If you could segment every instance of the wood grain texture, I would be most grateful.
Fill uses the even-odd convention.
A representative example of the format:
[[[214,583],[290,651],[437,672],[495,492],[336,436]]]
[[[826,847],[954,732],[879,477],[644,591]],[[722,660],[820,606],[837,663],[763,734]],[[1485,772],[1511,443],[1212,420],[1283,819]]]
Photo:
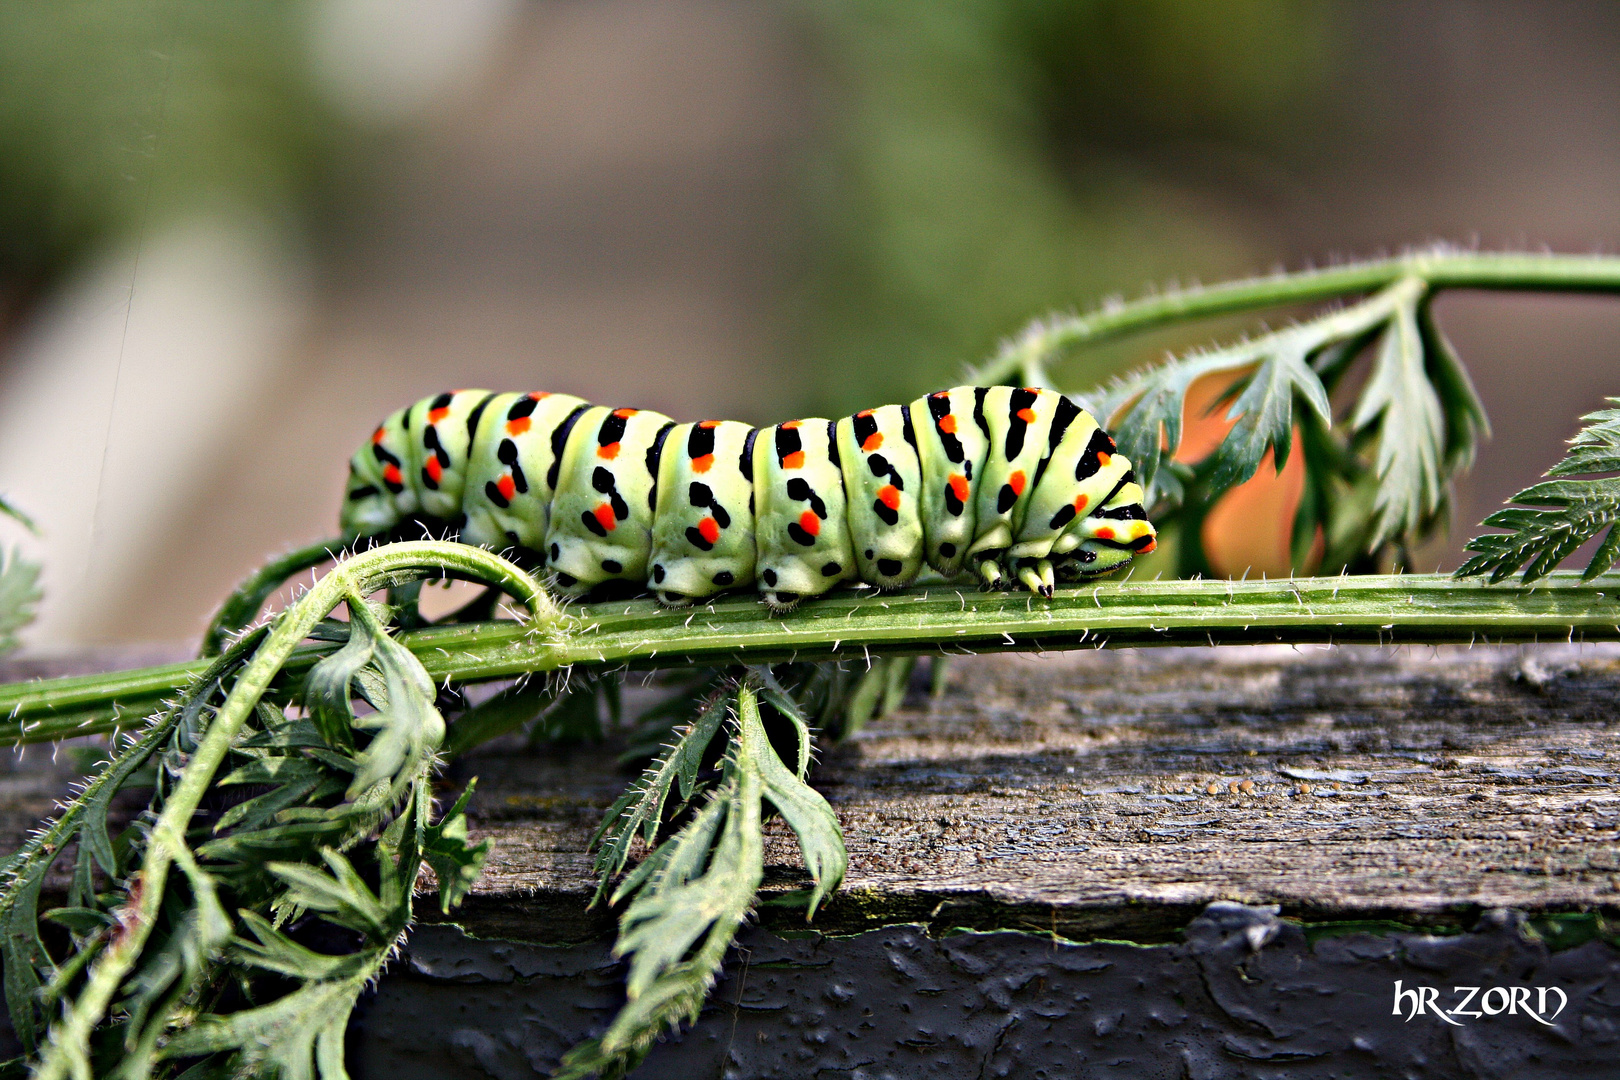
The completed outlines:
[[[1505,907],[1538,912],[1620,908],[1620,792],[1614,787],[1620,754],[1620,647],[1542,646],[1486,648],[1254,647],[1085,652],[1045,657],[981,657],[956,661],[942,699],[913,694],[906,708],[826,753],[811,778],[840,815],[851,856],[850,874],[816,928],[851,931],[892,922],[1055,931],[1068,936],[1166,940],[1213,900],[1272,906],[1310,921],[1384,919],[1443,928],[1471,927],[1482,910]],[[583,911],[593,884],[585,844],[603,809],[629,779],[604,748],[525,755],[502,748],[461,761],[458,776],[479,775],[475,830],[495,841],[490,866],[458,921],[471,931],[546,940],[576,939],[607,927],[606,914]],[[767,846],[768,894],[804,884],[792,838],[775,822]],[[766,924],[791,926],[799,916],[766,907]]]

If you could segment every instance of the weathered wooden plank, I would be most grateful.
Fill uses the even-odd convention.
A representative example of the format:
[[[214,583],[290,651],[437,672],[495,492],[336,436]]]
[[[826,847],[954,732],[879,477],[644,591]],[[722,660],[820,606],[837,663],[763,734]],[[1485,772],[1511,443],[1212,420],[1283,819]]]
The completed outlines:
[[[1016,927],[1157,941],[1215,900],[1267,905],[1310,919],[1392,918],[1419,925],[1462,927],[1495,906],[1540,912],[1620,907],[1620,794],[1613,785],[1620,756],[1620,651],[1607,645],[1416,649],[1260,647],[1075,653],[1048,657],[982,657],[958,661],[943,699],[920,699],[826,754],[812,778],[840,814],[852,858],[847,884],[816,925],[839,930],[912,919],[942,926]],[[495,856],[461,921],[471,927],[551,941],[603,925],[558,917],[579,910],[592,885],[584,841],[626,778],[602,751],[515,756],[508,750],[469,758],[457,771],[480,774],[476,828],[495,841]],[[768,850],[778,888],[799,884],[792,838],[777,827]]]

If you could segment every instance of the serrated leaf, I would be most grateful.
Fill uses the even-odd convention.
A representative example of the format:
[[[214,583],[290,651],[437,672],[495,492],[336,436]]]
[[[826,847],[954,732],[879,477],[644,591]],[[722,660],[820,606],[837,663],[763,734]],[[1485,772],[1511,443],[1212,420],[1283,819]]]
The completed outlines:
[[[625,881],[613,898],[635,895],[623,914],[615,954],[630,957],[626,1003],[600,1040],[582,1044],[566,1054],[557,1076],[580,1076],[623,1068],[639,1059],[662,1029],[695,1018],[737,930],[749,911],[763,875],[762,801],[768,798],[795,832],[816,883],[811,909],[840,881],[848,863],[836,819],[826,802],[783,763],[770,742],[759,713],[759,693],[751,680],[764,677],[757,671],[736,692],[737,731],[722,782],[695,816],[674,836],[655,849]],[[792,712],[803,722],[801,706],[788,696]],[[771,695],[786,692],[771,679]]]
[[[295,979],[314,981],[352,977],[361,973],[371,960],[365,952],[335,956],[318,953],[290,939],[265,918],[252,910],[242,909],[237,914],[255,940],[237,938],[232,943],[232,955],[241,962]]]
[[[27,876],[18,882],[4,911],[0,913],[0,957],[3,961],[3,974],[6,1000],[13,1027],[28,1054],[32,1054],[43,1031],[37,1015],[38,995],[42,985],[41,972],[50,973],[54,967],[39,937],[37,910],[38,897],[48,864],[42,861],[33,866]]]
[[[683,804],[693,797],[702,760],[727,711],[728,696],[716,696],[708,701],[697,717],[644,771],[642,775],[610,808],[590,841],[590,847],[596,850],[595,868],[599,878],[596,900],[605,895],[610,879],[623,868],[638,834],[650,845],[661,825],[671,789],[678,781]]]
[[[371,740],[355,757],[359,768],[348,790],[348,799],[355,800],[375,785],[387,782],[396,792],[425,766],[444,740],[445,724],[435,705],[435,686],[420,661],[407,649],[383,634],[375,642],[373,663],[382,676],[382,694],[373,693],[378,711],[355,721],[354,727],[373,733]]]
[[[1098,400],[1096,416],[1102,424],[1121,408],[1129,405],[1112,430],[1117,447],[1131,462],[1150,506],[1166,497],[1161,477],[1162,468],[1180,447],[1186,395],[1192,384],[1206,375],[1250,366],[1257,358],[1251,349],[1241,348],[1183,358],[1122,381]]]
[[[762,665],[753,669],[754,675],[761,681],[760,696],[793,724],[797,738],[796,775],[801,780],[807,775],[812,755],[812,732],[808,721],[798,703],[777,680],[768,665]],[[905,658],[914,664],[916,658]],[[906,670],[909,676],[910,665]]]
[[[1254,372],[1241,385],[1225,416],[1235,424],[1214,452],[1210,483],[1217,491],[1233,487],[1254,476],[1267,449],[1274,450],[1274,466],[1280,471],[1290,454],[1293,428],[1293,404],[1296,397],[1305,401],[1324,423],[1331,423],[1331,412],[1325,388],[1306,359],[1316,342],[1291,335],[1279,335]]]
[[[624,898],[649,885],[679,884],[699,875],[704,867],[729,807],[734,790],[730,784],[722,784],[686,826],[651,852],[612,894],[611,903],[616,905]]]
[[[175,1035],[162,1050],[162,1057],[172,1059],[222,1052],[242,1052],[245,1065],[258,1066],[284,1080],[348,1080],[343,1061],[344,1035],[350,1015],[366,980],[357,977],[305,983],[301,988],[269,1004],[224,1015],[206,1015]]]
[[[232,936],[232,923],[219,901],[213,878],[199,867],[189,848],[176,837],[170,843],[175,863],[185,875],[191,894],[188,900],[179,891],[167,891],[163,900],[169,912],[167,937],[155,948],[147,946],[139,968],[125,983],[125,997],[121,1003],[124,1057],[119,1077],[148,1077],[157,1042],[168,1026],[163,1005],[199,982],[207,965],[219,955]]]
[[[321,912],[329,921],[364,934],[374,940],[386,940],[398,931],[398,914],[383,904],[344,855],[327,847],[321,854],[330,872],[299,863],[271,862],[265,868],[287,886],[286,894],[290,901],[305,909]]]
[[[236,744],[236,749],[297,749],[324,748],[330,745],[312,721],[306,718],[290,718],[283,715],[283,720],[258,732],[253,733]]]
[[[273,822],[283,812],[303,804],[315,802],[344,791],[346,786],[343,780],[318,771],[311,775],[282,785],[274,790],[237,804],[222,814],[215,831],[235,829],[250,831],[261,829]]]
[[[468,828],[465,809],[476,786],[476,777],[471,780],[448,812],[435,824],[425,828],[422,845],[422,858],[432,867],[438,880],[441,911],[446,914],[459,905],[476,882],[488,857],[491,843],[487,840],[471,846],[467,844]]]
[[[1620,409],[1596,411],[1581,417],[1584,427],[1570,442],[1571,448],[1564,459],[1545,474],[1551,477],[1559,477],[1607,472],[1620,472]],[[1610,403],[1620,404],[1620,398],[1607,398]]]
[[[751,758],[753,770],[758,773],[764,796],[775,806],[798,839],[803,857],[815,883],[809,903],[808,920],[828,892],[837,888],[847,869],[847,854],[836,815],[824,798],[784,766],[771,744],[761,723],[753,691],[746,686],[739,692],[740,760],[743,755]]]
[[[1493,584],[1523,568],[1522,581],[1527,584],[1547,575],[1585,543],[1605,533],[1582,575],[1586,581],[1612,568],[1620,549],[1620,478],[1570,479],[1575,474],[1620,471],[1620,410],[1601,410],[1582,417],[1588,424],[1571,442],[1571,451],[1545,475],[1553,478],[1519,491],[1510,502],[1521,504],[1491,513],[1481,524],[1511,532],[1476,536],[1465,547],[1474,554],[1455,572],[1458,577],[1486,574]],[[1611,403],[1620,404],[1620,399],[1608,398]]]
[[[1460,358],[1436,322],[1431,297],[1423,299],[1418,308],[1417,318],[1426,360],[1426,371],[1441,401],[1445,419],[1446,440],[1444,455],[1444,472],[1447,477],[1472,466],[1480,440],[1490,436],[1489,421],[1483,405]]]
[[[761,780],[753,766],[738,762],[734,781],[715,793],[725,811],[719,839],[701,876],[683,879],[670,875],[654,880],[634,898],[622,917],[614,954],[631,957],[626,994],[634,1002],[663,974],[681,961],[695,942],[709,931],[722,930],[727,941],[746,915],[763,874],[760,808]],[[712,969],[704,979],[713,980]]]
[[[355,681],[360,672],[372,662],[376,648],[376,637],[371,625],[371,618],[356,611],[356,617],[351,621],[346,642],[340,649],[316,663],[307,676],[303,690],[303,699],[317,728],[330,746],[350,748],[354,745],[350,727],[355,719],[351,700]]]
[[[277,755],[257,758],[227,774],[215,782],[222,787],[245,784],[274,784],[291,783],[321,776],[325,772],[316,761],[306,757]]]
[[[1442,465],[1446,450],[1446,424],[1440,399],[1428,377],[1427,364],[1415,308],[1401,304],[1379,342],[1371,374],[1350,423],[1356,431],[1378,425],[1374,469],[1380,483],[1375,509],[1377,521],[1373,544],[1415,532],[1426,517],[1434,513],[1440,504]]]

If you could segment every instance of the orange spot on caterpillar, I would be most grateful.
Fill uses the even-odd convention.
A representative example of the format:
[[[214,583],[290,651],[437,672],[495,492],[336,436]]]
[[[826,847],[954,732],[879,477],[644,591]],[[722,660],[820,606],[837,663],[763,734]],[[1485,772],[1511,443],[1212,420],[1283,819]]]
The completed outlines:
[[[961,474],[952,474],[948,480],[948,485],[959,503],[967,503],[970,492],[967,478]]]
[[[1153,552],[1156,548],[1156,540],[1152,538],[1148,538],[1147,542],[1137,547],[1138,554],[1145,554]]]
[[[539,401],[551,396],[551,392],[538,392],[532,392],[527,395],[528,398],[535,401]]]
[[[1100,539],[1109,540],[1113,540],[1116,534],[1114,529],[1110,527],[1103,527],[1096,531],[1095,536]]]
[[[601,459],[612,460],[616,458],[620,450],[620,443],[616,441],[600,446],[597,451],[598,455]]]
[[[516,489],[515,482],[511,474],[500,476],[496,483],[497,488],[503,497],[509,502],[515,497]]]
[[[383,440],[386,434],[385,427],[379,426],[372,435],[371,442],[376,445]]]
[[[872,452],[880,448],[883,444],[883,436],[881,432],[874,432],[863,441],[861,448],[864,452]]]
[[[938,429],[945,434],[954,434],[957,430],[957,421],[954,414],[947,414],[938,421]]]
[[[639,410],[631,408],[622,408],[614,411],[612,415],[621,419],[627,419],[637,414]]]
[[[720,529],[714,517],[706,517],[699,522],[697,527],[700,534],[711,545],[716,543],[720,535]]]
[[[1015,415],[1026,423],[1034,423],[1036,418],[1033,409],[1029,408],[1022,408]]]
[[[786,430],[798,430],[802,425],[802,421],[796,420],[791,420],[779,425]]]
[[[450,411],[448,407],[441,407],[428,410],[428,419],[430,423],[437,423],[445,418]]]
[[[1097,451],[1097,459],[1100,467],[1107,467],[1111,461],[1111,455],[1104,451]]]
[[[1027,476],[1023,470],[1016,470],[1009,477],[1007,483],[1013,490],[1015,494],[1021,496],[1024,492],[1027,485]]]
[[[507,421],[506,426],[507,433],[514,436],[523,434],[529,430],[531,426],[531,417],[525,416]]]
[[[782,466],[787,469],[798,469],[803,467],[804,463],[804,453],[802,450],[787,454],[782,460]]]
[[[698,423],[698,427],[706,429],[711,429],[719,426],[720,421],[706,420]]]
[[[693,458],[691,463],[693,471],[697,473],[705,473],[709,471],[713,464],[714,460],[714,455],[710,453]]]
[[[1087,495],[1083,494],[1076,498],[1073,505],[1077,514],[1083,512],[1086,507],[1089,503],[1089,499]]]
[[[873,415],[874,410],[870,409],[866,409],[854,414],[858,417],[863,418],[869,417]]]
[[[436,455],[428,458],[425,465],[426,471],[434,483],[439,483],[442,478],[443,469]]]
[[[598,505],[592,512],[600,525],[607,531],[612,531],[616,528],[617,520],[612,507],[610,503],[605,502]]]
[[[390,463],[385,466],[382,473],[384,480],[388,483],[397,485],[402,483],[402,476],[398,467]]]
[[[805,532],[814,537],[819,534],[821,527],[821,521],[813,511],[807,510],[802,513],[798,523]]]
[[[891,510],[898,509],[900,502],[900,492],[894,485],[885,485],[876,492],[877,499]]]

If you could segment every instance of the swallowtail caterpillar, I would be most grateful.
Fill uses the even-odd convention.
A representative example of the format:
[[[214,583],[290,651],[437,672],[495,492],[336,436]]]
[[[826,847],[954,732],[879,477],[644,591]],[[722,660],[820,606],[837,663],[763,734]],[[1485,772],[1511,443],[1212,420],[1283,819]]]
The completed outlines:
[[[1059,393],[1034,389],[963,386],[836,420],[806,418],[759,429],[729,420],[678,423],[654,411],[600,407],[566,394],[454,391],[420,401],[387,417],[353,458],[341,522],[346,532],[373,537],[422,519],[451,526],[465,542],[529,557],[562,595],[579,596],[612,582],[649,589],[665,604],[679,606],[751,586],[777,611],[851,581],[887,590],[907,585],[927,566],[949,580],[970,575],[989,588],[1017,582],[1036,594],[1051,596],[1056,583],[1113,571],[1156,545],[1131,465],[1092,416]]]

